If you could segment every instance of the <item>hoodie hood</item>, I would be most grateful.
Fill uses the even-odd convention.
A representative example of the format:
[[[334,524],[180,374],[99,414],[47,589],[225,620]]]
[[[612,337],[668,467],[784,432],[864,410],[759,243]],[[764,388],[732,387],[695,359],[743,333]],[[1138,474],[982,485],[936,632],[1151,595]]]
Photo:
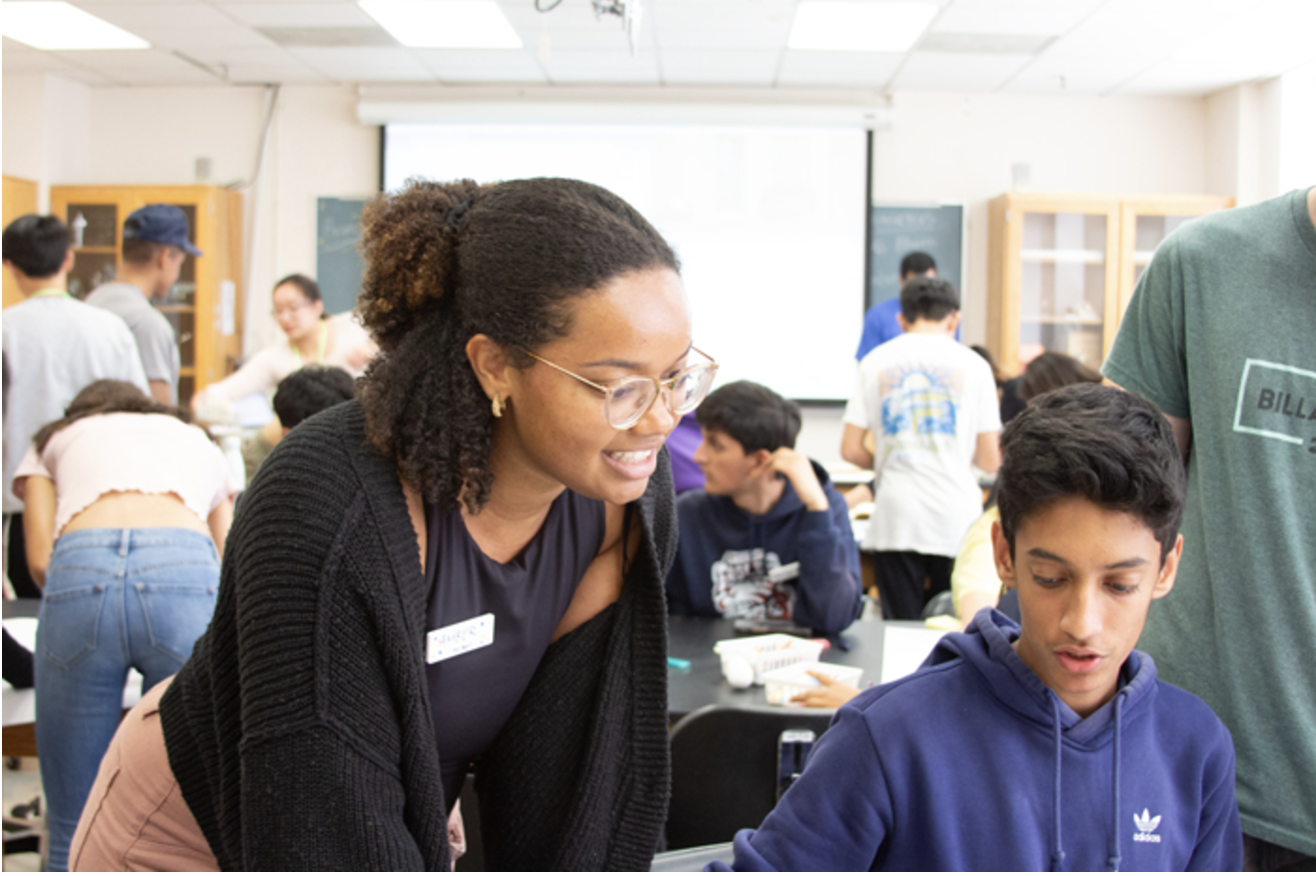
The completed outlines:
[[[1020,626],[994,609],[984,609],[975,616],[963,633],[943,636],[923,665],[931,667],[961,657],[978,671],[995,697],[1025,719],[1050,728],[1054,722],[1053,709],[1058,710],[1066,743],[1092,750],[1110,742],[1114,724],[1114,697],[1085,719],[1081,717],[1055,695],[1014,651],[1013,644],[1020,634]],[[1149,706],[1156,689],[1156,667],[1151,657],[1135,649],[1121,669],[1117,694],[1125,699],[1120,709],[1125,720]]]

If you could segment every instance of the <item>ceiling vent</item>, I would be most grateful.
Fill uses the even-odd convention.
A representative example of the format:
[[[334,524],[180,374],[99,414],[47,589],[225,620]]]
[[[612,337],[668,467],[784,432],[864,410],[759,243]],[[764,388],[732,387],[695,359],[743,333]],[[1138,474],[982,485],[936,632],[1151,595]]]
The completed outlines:
[[[1042,35],[936,33],[927,34],[916,46],[917,51],[986,54],[1015,54],[1030,55],[1039,53],[1055,40],[1054,36]]]
[[[382,28],[371,26],[359,27],[277,27],[255,28],[259,32],[279,45],[287,47],[364,47],[397,46],[397,41]]]

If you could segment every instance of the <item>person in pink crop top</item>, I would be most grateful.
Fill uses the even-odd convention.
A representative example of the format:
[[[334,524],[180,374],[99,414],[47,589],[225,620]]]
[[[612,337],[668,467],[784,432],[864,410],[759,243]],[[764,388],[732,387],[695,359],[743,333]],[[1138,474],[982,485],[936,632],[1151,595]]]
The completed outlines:
[[[232,516],[232,499],[238,489],[221,453],[185,411],[156,403],[131,383],[101,379],[83,388],[66,410],[66,417],[43,426],[16,472],[13,491],[26,502],[25,542],[32,576],[44,589],[38,625],[35,671],[37,741],[48,812],[50,870],[66,870],[67,851],[102,758],[119,724],[124,681],[130,667],[142,672],[144,692],[177,672],[212,616],[219,578],[219,558]]]

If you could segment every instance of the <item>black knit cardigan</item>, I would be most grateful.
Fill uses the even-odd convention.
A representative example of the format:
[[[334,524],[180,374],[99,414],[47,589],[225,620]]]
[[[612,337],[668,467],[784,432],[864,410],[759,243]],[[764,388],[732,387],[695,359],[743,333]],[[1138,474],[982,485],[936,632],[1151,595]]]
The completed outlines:
[[[220,865],[224,870],[448,870],[445,804],[423,657],[427,597],[415,536],[394,466],[364,444],[364,413],[354,401],[305,422],[276,447],[245,495],[227,543],[215,616],[160,704],[170,766]],[[666,814],[670,777],[667,733],[665,580],[677,539],[670,469],[665,452],[634,517],[642,524],[642,544],[617,602],[550,646],[520,703],[476,772],[486,864],[494,870],[647,870]]]

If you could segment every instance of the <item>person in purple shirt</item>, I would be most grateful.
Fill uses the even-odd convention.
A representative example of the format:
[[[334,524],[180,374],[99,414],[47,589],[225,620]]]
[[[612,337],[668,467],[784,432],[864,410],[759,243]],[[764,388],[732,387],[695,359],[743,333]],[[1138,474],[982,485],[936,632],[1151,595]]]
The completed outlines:
[[[675,428],[668,436],[666,444],[671,461],[674,489],[677,495],[695,489],[702,488],[705,484],[705,477],[701,468],[694,460],[694,456],[703,439],[700,427],[694,411],[683,416]]]

